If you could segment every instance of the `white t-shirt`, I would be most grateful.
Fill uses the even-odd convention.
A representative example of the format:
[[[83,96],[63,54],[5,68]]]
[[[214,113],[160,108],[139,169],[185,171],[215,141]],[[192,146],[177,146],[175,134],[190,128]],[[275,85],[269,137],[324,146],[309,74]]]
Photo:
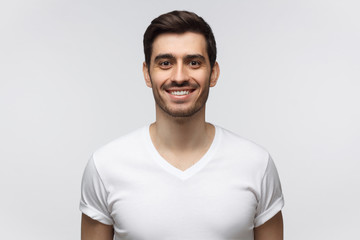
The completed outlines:
[[[284,204],[278,173],[272,160],[268,153],[257,145],[217,126],[213,143],[205,155],[191,167],[184,171],[179,170],[162,158],[153,145],[149,133],[149,125],[110,142],[94,153],[83,174],[80,209],[83,213],[102,223],[114,226],[116,240],[128,239],[171,240],[175,239],[188,240],[221,240],[230,239],[253,240],[253,228],[263,224],[281,210]]]

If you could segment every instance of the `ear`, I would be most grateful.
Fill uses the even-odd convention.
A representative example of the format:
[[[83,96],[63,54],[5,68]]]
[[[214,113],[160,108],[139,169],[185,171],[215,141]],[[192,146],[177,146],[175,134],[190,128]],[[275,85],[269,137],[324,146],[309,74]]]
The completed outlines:
[[[143,62],[143,72],[146,85],[150,88],[152,88],[152,86],[151,79],[149,74],[149,70],[145,62]]]
[[[214,67],[213,65],[210,81],[210,87],[214,87],[216,84],[218,80],[220,74],[220,70],[218,62],[215,62]]]

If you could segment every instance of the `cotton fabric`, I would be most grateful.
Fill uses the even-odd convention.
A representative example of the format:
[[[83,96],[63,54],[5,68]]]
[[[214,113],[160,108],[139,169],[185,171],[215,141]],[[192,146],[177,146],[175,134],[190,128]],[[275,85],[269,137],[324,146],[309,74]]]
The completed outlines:
[[[170,164],[159,154],[152,143],[149,132],[149,125],[115,140],[96,151],[89,161],[85,169],[82,182],[80,209],[86,215],[104,224],[113,225],[115,232],[114,240],[135,239],[156,239],[221,240],[230,239],[253,240],[253,228],[263,224],[282,209],[284,202],[279,178],[275,165],[268,152],[261,147],[223,128],[216,126],[215,135],[213,142],[206,154],[196,163],[185,171],[181,171]]]

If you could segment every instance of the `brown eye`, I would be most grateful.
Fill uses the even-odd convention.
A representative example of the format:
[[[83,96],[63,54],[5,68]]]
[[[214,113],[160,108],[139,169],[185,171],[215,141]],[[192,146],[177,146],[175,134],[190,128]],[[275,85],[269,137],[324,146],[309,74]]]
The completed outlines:
[[[189,64],[190,66],[195,68],[200,66],[200,62],[196,61],[190,61]]]
[[[165,66],[169,66],[170,64],[170,62],[166,61],[162,62],[161,61],[160,65]]]
[[[164,61],[159,63],[160,68],[165,69],[169,69],[171,66],[171,62],[167,61]]]

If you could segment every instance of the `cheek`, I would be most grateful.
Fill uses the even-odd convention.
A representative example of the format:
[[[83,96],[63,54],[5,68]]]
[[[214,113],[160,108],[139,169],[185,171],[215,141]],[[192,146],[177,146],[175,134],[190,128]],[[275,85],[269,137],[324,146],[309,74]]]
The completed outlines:
[[[210,75],[205,71],[197,71],[199,72],[194,72],[192,75],[192,76],[199,84],[200,85],[208,84],[209,83]]]
[[[168,79],[170,75],[170,71],[168,72],[160,71],[162,72],[158,71],[160,72],[157,71],[155,71],[151,73],[151,79],[153,83],[154,86],[154,84],[157,85],[161,85]]]

